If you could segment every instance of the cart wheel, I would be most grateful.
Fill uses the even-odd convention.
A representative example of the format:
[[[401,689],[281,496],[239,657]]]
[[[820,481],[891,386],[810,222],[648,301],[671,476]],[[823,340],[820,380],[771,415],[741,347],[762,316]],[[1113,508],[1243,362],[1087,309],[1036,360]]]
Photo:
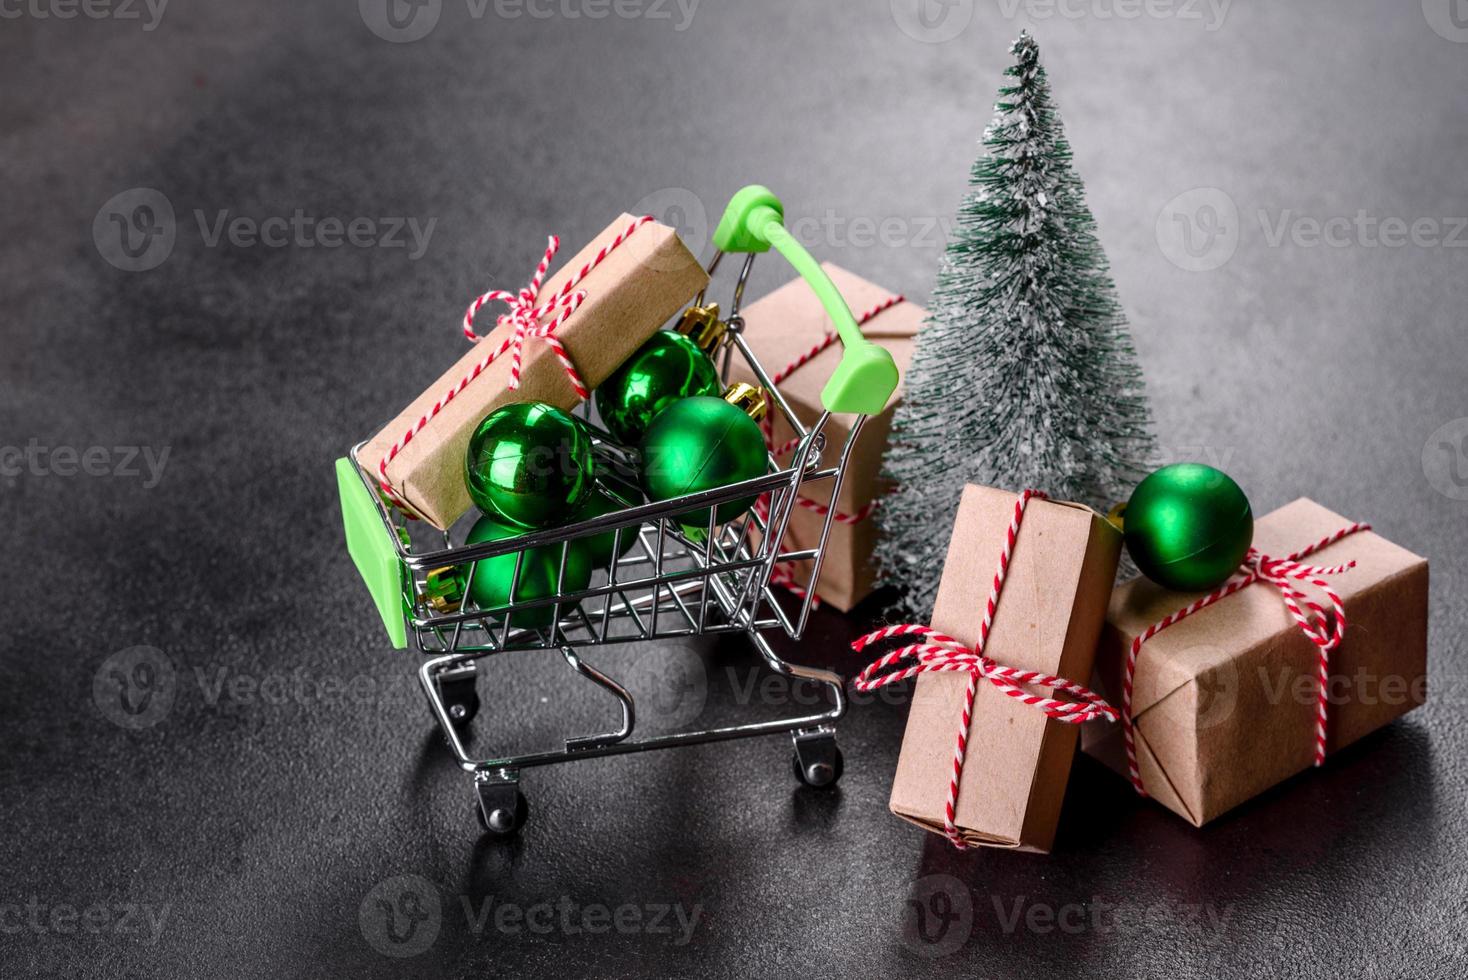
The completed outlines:
[[[506,806],[493,807],[486,816],[485,806],[477,799],[474,804],[474,812],[482,829],[491,836],[502,838],[509,838],[515,836],[528,820],[528,802],[524,794],[516,789],[513,809]]]
[[[819,758],[802,764],[801,755],[798,751],[792,754],[792,768],[797,779],[805,786],[821,789],[831,788],[839,781],[844,771],[844,758],[840,749],[832,744],[825,758]]]
[[[468,679],[439,681],[439,688],[451,721],[457,726],[464,726],[473,720],[479,710],[480,701],[472,674]]]

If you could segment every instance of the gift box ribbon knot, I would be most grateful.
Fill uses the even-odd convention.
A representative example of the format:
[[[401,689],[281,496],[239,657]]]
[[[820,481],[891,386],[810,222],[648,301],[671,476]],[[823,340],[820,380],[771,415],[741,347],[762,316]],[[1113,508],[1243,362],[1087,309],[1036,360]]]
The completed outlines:
[[[1146,796],[1136,755],[1132,706],[1133,684],[1139,654],[1147,640],[1180,621],[1255,583],[1273,584],[1279,591],[1286,607],[1306,637],[1317,646],[1317,692],[1314,765],[1320,766],[1325,760],[1330,655],[1343,640],[1347,624],[1343,601],[1326,579],[1356,567],[1355,560],[1329,567],[1303,564],[1300,560],[1350,535],[1371,529],[1367,523],[1353,523],[1305,548],[1280,559],[1250,548],[1236,575],[1218,589],[1148,627],[1130,644],[1124,668],[1121,717],[1129,777],[1137,793]],[[1300,589],[1303,584],[1319,589],[1330,609]]]
[[[530,340],[542,340],[558,359],[579,399],[586,400],[589,390],[562,342],[555,333],[586,299],[587,292],[576,289],[594,269],[639,228],[655,219],[648,214],[635,219],[563,284],[554,297],[539,303],[540,292],[550,265],[560,246],[559,236],[549,236],[547,247],[528,284],[516,292],[490,290],[477,297],[468,307],[462,321],[463,334],[472,344],[487,339],[474,332],[474,321],[479,311],[489,302],[504,302],[510,308],[496,319],[496,326],[510,325],[514,328],[497,347],[483,357],[391,446],[378,465],[379,483],[385,496],[410,517],[414,516],[411,507],[394,492],[387,475],[388,465],[435,416],[487,368],[507,352],[512,356],[509,389],[519,389],[524,344]],[[555,318],[542,323],[548,315]]]
[[[1006,574],[1028,501],[1035,498],[1047,499],[1040,491],[1027,490],[1020,494],[999,560],[977,640],[972,648],[925,625],[888,626],[853,641],[852,648],[859,652],[871,644],[896,636],[923,637],[921,641],[903,646],[869,664],[853,681],[854,688],[865,693],[927,673],[960,672],[969,675],[958,730],[944,813],[944,834],[959,850],[967,847],[955,823],[959,785],[966,757],[969,728],[979,680],[984,678],[1006,695],[1039,710],[1052,719],[1074,725],[1099,718],[1115,722],[1119,713],[1097,694],[1072,680],[1035,671],[1017,669],[1003,665],[983,653],[1002,594]],[[1026,690],[1026,686],[1066,692],[1080,700],[1062,701]]]

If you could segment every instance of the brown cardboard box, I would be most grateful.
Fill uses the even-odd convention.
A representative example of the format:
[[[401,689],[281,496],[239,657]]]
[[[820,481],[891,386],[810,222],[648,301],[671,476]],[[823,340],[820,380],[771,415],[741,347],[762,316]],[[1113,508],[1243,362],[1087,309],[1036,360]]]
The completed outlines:
[[[1027,506],[985,652],[1001,665],[1044,672],[1083,683],[1088,680],[1121,549],[1121,535],[1114,527],[1083,505],[1034,499]],[[960,782],[955,821],[968,844],[1046,852],[1052,844],[1080,726],[1049,719],[1041,711],[1006,696],[987,681],[980,681],[969,731],[969,751]],[[931,831],[942,832],[958,720],[962,711],[967,674],[927,673],[917,679],[890,801],[892,812]],[[970,485],[963,492],[934,610],[932,627],[970,645],[976,641],[997,564],[1015,508],[1016,494]]]
[[[680,308],[708,284],[707,274],[670,227],[652,221],[639,227],[586,276],[577,288],[586,292],[585,300],[556,332],[586,385],[593,390]],[[386,471],[394,490],[436,528],[446,529],[471,507],[462,469],[468,441],[476,424],[494,409],[513,402],[541,401],[569,410],[580,400],[554,353],[543,341],[529,340],[524,345],[519,389],[509,389],[511,357],[507,351],[455,396],[394,456]],[[489,351],[497,348],[514,328],[503,323],[475,345],[364,447],[359,459],[376,479],[378,463]],[[547,280],[540,293],[541,298],[554,297],[565,282],[636,219],[624,213]],[[498,314],[491,305],[481,315],[484,321]]]
[[[745,337],[769,373],[780,372],[835,328],[805,280],[796,279],[743,310]],[[833,522],[817,593],[822,600],[846,612],[872,591],[876,575],[869,560],[877,538],[875,523],[869,518],[851,524]],[[886,491],[879,474],[893,413],[903,394],[900,383],[884,411],[868,420],[851,458],[837,509],[855,515]],[[799,368],[778,386],[802,424],[813,425],[823,410],[820,393],[841,359],[842,349],[838,342]],[[905,375],[917,334],[927,314],[921,306],[904,301],[880,313],[861,327],[865,335],[891,352],[900,373]],[[895,294],[828,262],[823,266],[857,318]],[[816,547],[825,518],[814,510],[799,506],[792,511],[783,545],[790,552]],[[834,416],[826,427],[828,455],[839,452],[849,431],[851,416]],[[823,504],[829,502],[829,482],[820,482],[803,491],[802,495]],[[794,436],[789,426],[778,416],[774,428],[775,446],[781,446]],[[809,563],[796,563],[791,569],[800,583],[809,580]],[[733,380],[755,381],[743,364],[737,364]]]
[[[1287,611],[1277,587],[1258,582],[1173,625],[1148,640],[1140,652],[1134,680],[1133,708],[1138,759],[1144,788],[1158,801],[1198,827],[1314,764],[1317,650]],[[1328,579],[1344,601],[1348,626],[1343,643],[1332,653],[1326,751],[1334,752],[1423,703],[1425,695],[1428,562],[1372,532],[1358,532],[1303,559],[1324,567],[1356,560],[1357,567]],[[1135,579],[1116,588],[1098,656],[1098,673],[1104,694],[1119,696],[1124,659],[1133,638],[1198,596],[1168,592],[1146,579]],[[1300,499],[1256,521],[1254,543],[1264,554],[1283,557],[1352,523],[1310,500]],[[1087,727],[1084,749],[1125,775],[1126,762],[1120,725]]]

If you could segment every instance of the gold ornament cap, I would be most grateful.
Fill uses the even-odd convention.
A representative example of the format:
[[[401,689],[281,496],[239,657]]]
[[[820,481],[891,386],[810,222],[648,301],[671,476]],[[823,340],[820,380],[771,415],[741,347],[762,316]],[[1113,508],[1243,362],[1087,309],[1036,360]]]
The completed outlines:
[[[744,382],[736,382],[728,387],[722,396],[724,400],[738,408],[756,422],[762,421],[767,414],[768,402],[764,391],[760,388]]]
[[[426,577],[425,588],[420,596],[433,611],[442,614],[457,612],[461,606],[463,598],[463,589],[455,566],[446,566],[429,571]]]
[[[711,356],[722,340],[727,330],[727,325],[719,316],[720,311],[718,303],[712,303],[702,306],[692,306],[684,312],[675,329],[686,336],[706,354]]]

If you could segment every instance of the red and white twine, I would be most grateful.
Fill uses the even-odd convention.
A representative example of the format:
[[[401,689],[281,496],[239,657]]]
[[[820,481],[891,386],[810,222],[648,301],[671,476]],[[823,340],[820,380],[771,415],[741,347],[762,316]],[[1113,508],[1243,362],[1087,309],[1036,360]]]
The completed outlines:
[[[517,292],[491,290],[480,295],[469,305],[462,322],[463,333],[472,344],[486,339],[474,332],[474,318],[487,303],[499,301],[507,304],[508,310],[496,319],[496,326],[508,324],[514,327],[497,348],[485,355],[390,447],[378,465],[378,481],[385,496],[412,517],[411,507],[392,489],[387,473],[388,465],[444,408],[488,367],[508,351],[512,355],[509,390],[517,390],[520,384],[523,349],[528,340],[542,340],[559,361],[578,398],[582,400],[588,398],[589,390],[561,341],[555,333],[586,299],[586,291],[576,289],[593,270],[641,226],[655,219],[646,215],[635,219],[568,279],[552,298],[543,303],[539,302],[540,292],[551,262],[560,247],[559,236],[549,236],[547,247],[528,284]],[[553,315],[554,319],[541,323],[544,318]]]
[[[839,334],[834,330],[828,332],[810,348],[773,375],[772,381],[777,385],[822,353],[839,340]],[[777,564],[770,577],[770,585],[783,587],[800,598],[805,598],[809,591],[797,581],[795,574],[785,565]],[[767,446],[774,457],[786,455],[798,447],[801,440],[796,436],[778,447],[774,446],[773,419],[772,413],[767,413],[761,424]],[[832,518],[835,522],[847,525],[854,525],[868,518],[878,504],[873,499],[853,513],[837,510]],[[880,301],[857,318],[857,326],[862,326],[882,313],[906,300],[902,295],[892,295]],[[795,504],[824,518],[832,509],[828,505],[797,495]],[[768,518],[768,497],[761,497],[756,506],[762,517]],[[820,601],[818,596],[812,598],[812,604],[818,608]]]
[[[1019,496],[1002,550],[975,645],[971,649],[957,640],[924,625],[897,625],[881,629],[853,641],[852,648],[859,652],[871,644],[894,636],[919,636],[924,640],[899,648],[868,665],[852,682],[857,691],[868,692],[930,672],[962,672],[968,675],[944,812],[944,834],[959,850],[967,847],[956,825],[956,808],[978,681],[985,678],[1005,695],[1042,711],[1047,717],[1074,725],[1098,718],[1116,722],[1119,713],[1094,692],[1066,678],[1004,666],[984,654],[1027,503],[1033,498],[1046,499],[1040,491],[1026,490]],[[1027,691],[1025,686],[1064,691],[1080,700],[1064,701]]]
[[[1137,793],[1146,796],[1136,755],[1132,698],[1138,656],[1146,641],[1176,623],[1253,584],[1262,582],[1278,587],[1286,607],[1304,634],[1317,648],[1317,692],[1314,765],[1322,765],[1326,757],[1329,656],[1343,641],[1347,623],[1343,600],[1324,578],[1346,572],[1357,565],[1355,560],[1331,567],[1301,564],[1300,560],[1354,533],[1371,529],[1368,523],[1354,523],[1284,558],[1274,558],[1250,547],[1236,577],[1209,594],[1147,628],[1130,644],[1124,668],[1121,717],[1129,777]],[[1296,586],[1301,582],[1321,590],[1334,618],[1316,601]]]

